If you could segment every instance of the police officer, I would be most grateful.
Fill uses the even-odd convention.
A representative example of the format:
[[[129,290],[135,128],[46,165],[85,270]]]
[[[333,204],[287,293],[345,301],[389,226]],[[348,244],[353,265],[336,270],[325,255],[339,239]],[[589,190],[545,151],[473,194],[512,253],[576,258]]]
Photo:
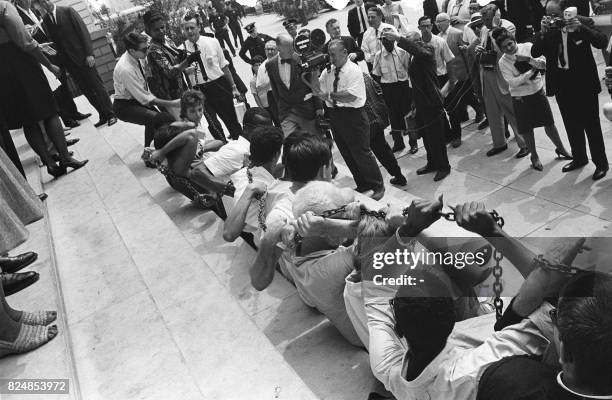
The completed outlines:
[[[246,39],[244,43],[239,52],[239,55],[246,63],[251,64],[252,62],[252,58],[258,55],[262,56],[265,60],[266,56],[265,49],[265,43],[269,41],[275,39],[267,35],[258,33],[254,22],[245,26],[245,29],[249,35]],[[246,55],[247,51],[250,53],[250,58]]]

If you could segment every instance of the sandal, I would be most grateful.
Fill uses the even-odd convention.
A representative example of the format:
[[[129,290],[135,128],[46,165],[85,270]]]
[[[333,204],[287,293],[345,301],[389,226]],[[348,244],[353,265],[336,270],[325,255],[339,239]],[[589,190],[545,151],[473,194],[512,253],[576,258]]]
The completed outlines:
[[[57,326],[55,325],[50,326],[32,325],[28,325],[22,324],[17,337],[13,342],[4,341],[0,340],[0,358],[12,354],[21,354],[35,349],[45,344],[57,336]]]
[[[22,311],[22,314],[18,322],[27,325],[40,325],[45,326],[49,324],[57,319],[57,311],[49,311],[39,310],[35,312],[30,312]]]

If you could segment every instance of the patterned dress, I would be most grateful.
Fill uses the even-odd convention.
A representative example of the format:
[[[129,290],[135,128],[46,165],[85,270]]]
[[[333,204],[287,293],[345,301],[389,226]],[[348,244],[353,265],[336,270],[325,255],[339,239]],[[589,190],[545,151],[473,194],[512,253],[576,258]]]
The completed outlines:
[[[178,63],[177,59],[181,51],[174,46],[167,38],[165,43],[161,44],[154,41],[151,41],[147,54],[147,58],[151,73],[151,78],[148,83],[151,91],[156,97],[166,100],[173,100],[181,97],[186,87],[184,84],[183,76],[181,71],[172,67]]]

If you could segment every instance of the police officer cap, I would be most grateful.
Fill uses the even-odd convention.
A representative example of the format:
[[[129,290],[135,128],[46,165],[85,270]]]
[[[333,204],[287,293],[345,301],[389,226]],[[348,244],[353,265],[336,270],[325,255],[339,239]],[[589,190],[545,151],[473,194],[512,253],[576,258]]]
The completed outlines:
[[[255,23],[253,22],[249,24],[244,27],[244,29],[248,32],[252,31],[255,27]]]

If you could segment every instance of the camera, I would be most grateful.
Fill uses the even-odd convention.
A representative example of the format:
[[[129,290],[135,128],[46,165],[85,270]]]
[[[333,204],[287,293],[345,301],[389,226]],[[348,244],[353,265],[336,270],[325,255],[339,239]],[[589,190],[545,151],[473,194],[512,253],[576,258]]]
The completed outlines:
[[[559,17],[555,17],[545,16],[544,19],[548,22],[549,28],[550,29],[561,29],[565,27],[566,23],[565,19]]]
[[[301,68],[308,72],[320,70],[330,67],[330,60],[329,55],[323,52],[323,48],[325,43],[325,33],[320,29],[315,29],[310,32],[304,30],[294,38],[294,50],[299,54]]]
[[[177,60],[180,64],[181,63],[186,60],[188,64],[191,64],[199,59],[200,55],[200,51],[199,50],[190,53],[184,50],[180,50],[179,54],[177,56]]]

